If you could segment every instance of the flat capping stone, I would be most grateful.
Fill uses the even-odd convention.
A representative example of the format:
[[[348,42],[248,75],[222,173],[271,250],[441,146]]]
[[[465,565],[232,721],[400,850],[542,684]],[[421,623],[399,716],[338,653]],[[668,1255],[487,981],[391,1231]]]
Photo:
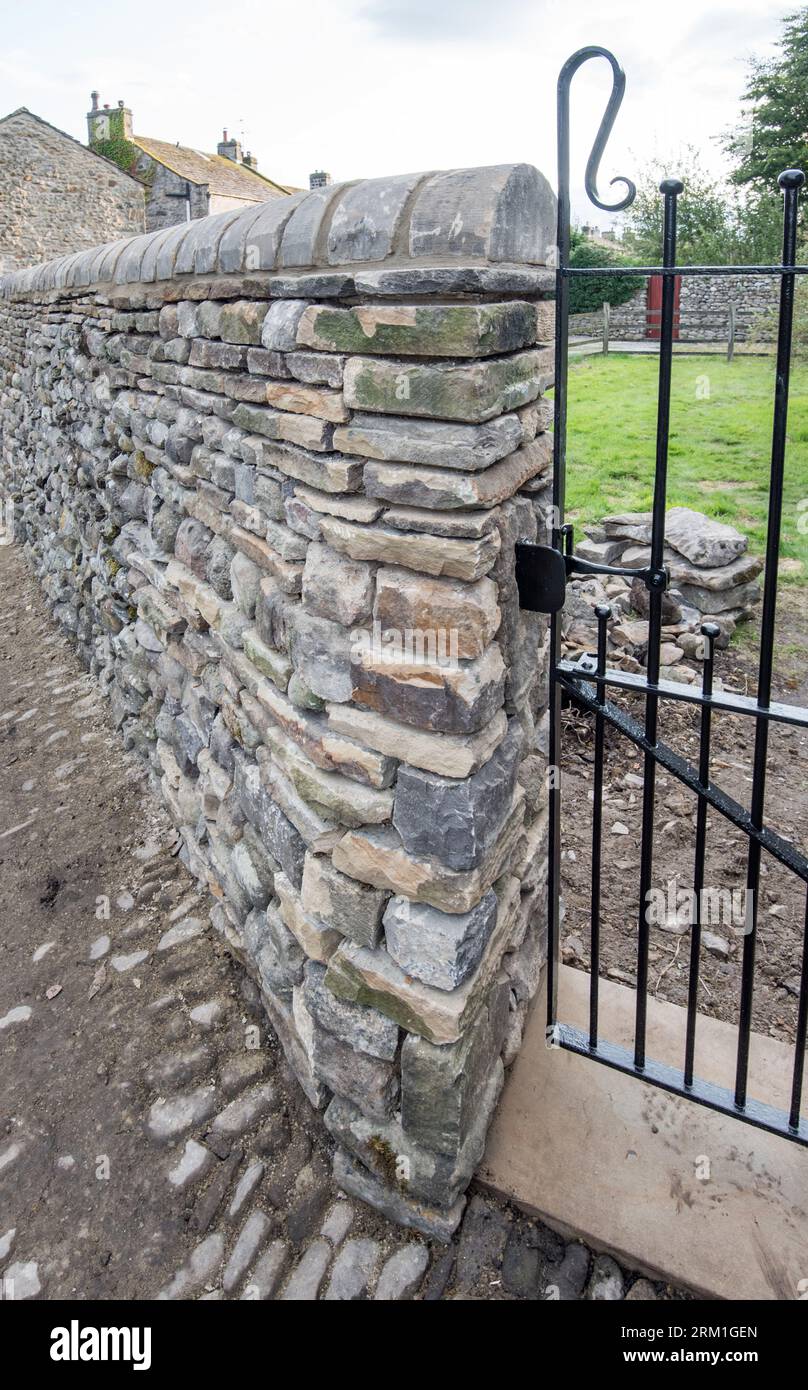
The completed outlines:
[[[499,299],[551,299],[555,297],[556,273],[548,268],[509,264],[494,266],[475,264],[436,264],[430,259],[389,266],[383,271],[365,269],[356,272],[304,271],[293,274],[270,272],[208,276],[184,275],[157,282],[100,282],[90,285],[50,287],[16,283],[9,285],[12,275],[0,281],[0,295],[6,302],[40,304],[94,303],[112,310],[154,308],[184,300],[225,302],[238,299],[302,299],[316,302],[332,300],[343,305],[388,301],[429,302],[440,296],[442,302],[483,302],[495,296]]]
[[[295,297],[293,286],[300,284],[299,296],[323,298],[353,293],[402,294],[404,277],[428,266],[444,271],[445,291],[449,292],[450,272],[464,272],[468,286],[485,267],[506,272],[506,283],[498,282],[495,292],[506,293],[508,273],[512,274],[515,292],[528,292],[523,282],[517,283],[517,268],[546,266],[556,237],[556,199],[545,176],[529,164],[505,164],[475,168],[421,173],[366,180],[252,204],[234,218],[215,214],[169,230],[163,229],[76,252],[3,276],[0,291],[4,299],[26,298],[32,294],[105,284],[153,286],[178,279],[178,264],[191,280],[202,271],[223,277],[278,270],[278,297]],[[410,293],[434,293],[424,282]],[[382,262],[386,270],[370,289]],[[386,277],[399,271],[399,283]]]

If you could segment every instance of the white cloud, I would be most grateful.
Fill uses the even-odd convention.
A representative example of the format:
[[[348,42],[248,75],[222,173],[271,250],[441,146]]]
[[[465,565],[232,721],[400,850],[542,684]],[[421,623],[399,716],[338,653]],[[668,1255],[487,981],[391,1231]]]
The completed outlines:
[[[610,46],[627,70],[627,94],[602,165],[601,188],[616,174],[633,174],[643,161],[691,143],[700,147],[707,166],[720,172],[724,160],[714,138],[737,118],[748,55],[769,52],[789,0],[716,0],[706,8],[697,0],[679,0],[675,6],[652,5],[646,0],[615,0],[608,8],[594,0],[446,0],[313,0],[294,6],[286,0],[240,0],[229,8],[219,0],[140,0],[136,12],[96,0],[69,7],[54,0],[32,0],[4,17],[4,50],[0,65],[5,110],[24,104],[79,138],[86,138],[84,118],[93,86],[112,104],[122,97],[133,107],[138,132],[207,149],[214,147],[223,126],[242,134],[265,173],[302,186],[313,168],[328,168],[337,179],[519,159],[536,163],[555,182],[555,81],[565,57],[586,43]],[[583,213],[583,168],[611,86],[606,64],[590,63],[573,80],[572,164],[578,212]]]

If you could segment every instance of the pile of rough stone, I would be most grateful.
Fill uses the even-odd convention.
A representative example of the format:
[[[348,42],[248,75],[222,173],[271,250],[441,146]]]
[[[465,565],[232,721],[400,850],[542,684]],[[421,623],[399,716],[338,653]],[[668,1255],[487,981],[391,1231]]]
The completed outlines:
[[[758,579],[763,561],[747,553],[748,539],[734,528],[685,507],[671,508],[666,515],[664,563],[669,572],[669,587],[664,595],[661,658],[663,678],[694,682],[705,649],[700,626],[709,620],[720,627],[719,646],[727,646],[738,622],[748,616],[761,597]],[[600,604],[610,605],[608,657],[610,664],[636,672],[645,666],[648,640],[648,591],[642,581],[613,576],[592,576],[569,584],[562,626],[564,655],[573,658],[593,650],[597,625],[593,610]],[[650,564],[651,513],[622,513],[606,517],[600,525],[585,528],[586,538],[575,548],[578,556],[604,564],[642,569]]]

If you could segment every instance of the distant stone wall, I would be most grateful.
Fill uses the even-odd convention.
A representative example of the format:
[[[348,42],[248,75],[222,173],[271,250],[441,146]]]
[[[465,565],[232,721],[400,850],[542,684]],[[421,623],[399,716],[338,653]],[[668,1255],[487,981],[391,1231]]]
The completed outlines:
[[[737,342],[770,341],[776,337],[776,315],[779,287],[776,277],[740,274],[736,276],[708,277],[683,276],[681,283],[679,340],[683,342],[727,341],[730,302],[736,305],[735,336]],[[610,339],[617,341],[637,341],[646,338],[647,318],[646,303],[647,283],[626,303],[612,308],[610,316]],[[603,330],[603,312],[571,315],[569,332],[574,335],[599,337]]]
[[[214,925],[257,978],[270,1020],[306,1093],[335,1139],[335,1174],[343,1188],[439,1240],[453,1232],[544,962],[546,921],[546,619],[519,610],[514,570],[514,542],[546,537],[551,451],[545,390],[552,373],[553,275],[541,266],[554,234],[554,199],[541,175],[522,165],[334,187],[174,228],[10,278],[0,312],[0,486],[13,507],[15,529],[60,621],[105,691],[122,738],[141,754],[184,839],[183,858],[215,897]]]
[[[763,322],[778,305],[779,283],[776,277],[764,277],[753,274],[722,277],[683,277],[680,297],[681,337],[682,341],[707,341],[726,340],[729,306],[733,302],[736,308],[735,333],[737,341],[749,341],[760,335],[770,340],[776,338],[776,327]]]
[[[144,229],[144,195],[142,187],[130,176],[29,112],[18,111],[0,123],[0,271],[5,272],[21,267],[30,266],[48,258],[96,246],[100,240],[131,235]]]

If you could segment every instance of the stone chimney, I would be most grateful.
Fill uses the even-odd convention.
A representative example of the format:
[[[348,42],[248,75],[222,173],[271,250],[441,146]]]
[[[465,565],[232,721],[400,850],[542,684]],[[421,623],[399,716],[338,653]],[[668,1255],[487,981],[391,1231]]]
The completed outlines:
[[[88,133],[88,143],[91,148],[109,141],[131,141],[133,137],[133,119],[131,109],[127,108],[123,100],[118,101],[116,108],[112,109],[109,104],[99,107],[99,93],[94,90],[91,94],[91,110],[87,113]]]
[[[229,159],[237,163],[243,163],[241,144],[237,139],[228,139],[228,133],[226,127],[223,131],[223,139],[217,146],[217,151],[218,155]]]
[[[310,173],[309,182],[310,189],[315,189],[325,187],[331,185],[332,181],[332,177],[330,173],[321,170]]]
[[[252,169],[257,170],[258,166],[257,158],[250,152],[246,152],[243,157],[243,161],[244,165]]]

